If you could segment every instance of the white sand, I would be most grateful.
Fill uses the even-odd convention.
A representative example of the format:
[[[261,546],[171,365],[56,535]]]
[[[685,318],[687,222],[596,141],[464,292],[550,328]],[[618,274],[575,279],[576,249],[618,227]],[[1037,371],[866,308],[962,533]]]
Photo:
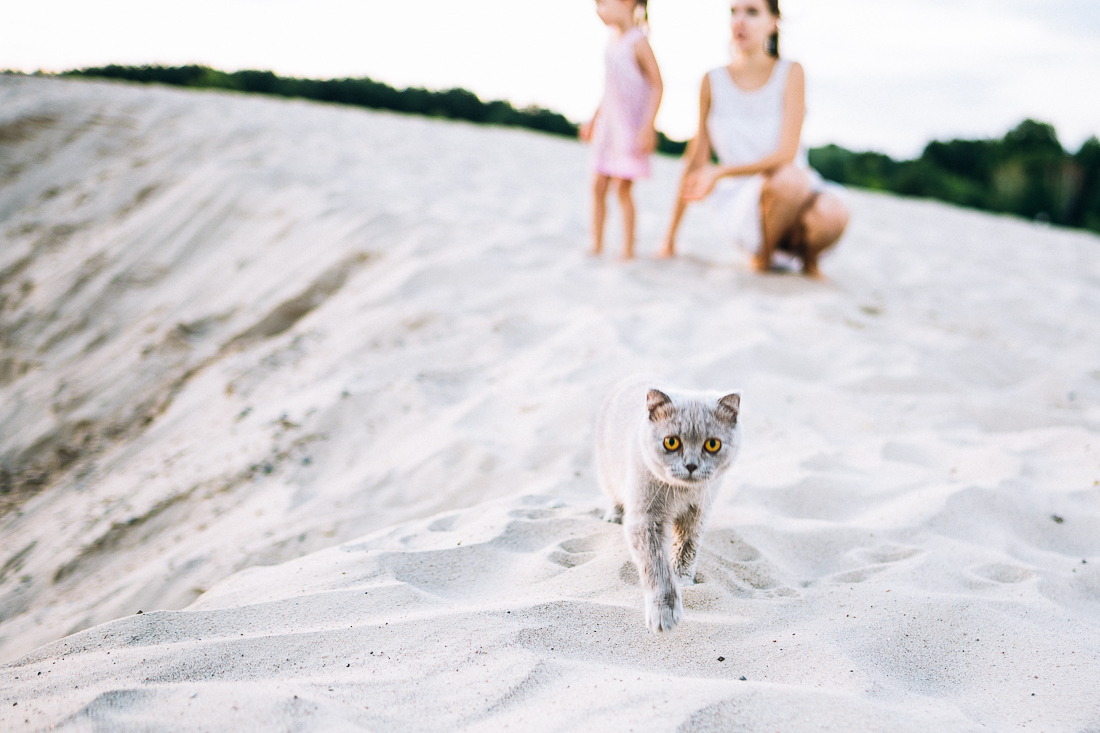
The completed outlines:
[[[305,103],[86,82],[0,77],[0,375],[0,459],[71,457],[45,488],[0,527],[0,730],[493,730],[1100,731],[1100,238],[928,203],[852,192],[853,226],[825,267],[830,283],[752,275],[716,237],[707,211],[691,213],[678,262],[585,259],[586,150],[555,137]],[[686,589],[684,626],[663,638],[644,630],[639,589],[618,527],[602,523],[591,455],[591,419],[608,384],[635,370],[662,373],[686,386],[743,388],[745,442],[704,541],[700,585]],[[678,167],[663,158],[639,193],[641,250],[655,250]]]

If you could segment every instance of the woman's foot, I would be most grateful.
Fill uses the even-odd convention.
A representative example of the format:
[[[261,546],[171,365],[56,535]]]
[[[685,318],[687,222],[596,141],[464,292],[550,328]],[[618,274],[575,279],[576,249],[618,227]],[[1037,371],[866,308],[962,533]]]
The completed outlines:
[[[816,260],[808,260],[803,262],[802,270],[802,274],[807,277],[817,280],[824,280],[824,277],[818,267]]]

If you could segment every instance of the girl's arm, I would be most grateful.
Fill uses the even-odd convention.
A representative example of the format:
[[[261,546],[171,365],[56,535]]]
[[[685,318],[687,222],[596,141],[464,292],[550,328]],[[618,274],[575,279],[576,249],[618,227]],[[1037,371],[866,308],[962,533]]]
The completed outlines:
[[[648,154],[653,152],[656,147],[655,121],[663,95],[663,83],[657,62],[650,45],[647,39],[643,37],[636,42],[634,47],[636,59],[643,76],[652,90],[645,112],[645,122],[639,134],[637,145],[640,152]]]
[[[578,131],[580,140],[586,142],[590,142],[595,122],[599,114],[600,109],[599,106],[590,120],[581,124]]]
[[[736,166],[707,166],[696,174],[688,187],[687,196],[689,200],[700,200],[709,195],[717,181],[721,178],[729,176],[742,176],[760,173],[770,174],[793,162],[798,152],[801,130],[805,114],[805,80],[803,67],[797,62],[792,64],[784,96],[784,108],[779,147],[770,155],[753,163]]]

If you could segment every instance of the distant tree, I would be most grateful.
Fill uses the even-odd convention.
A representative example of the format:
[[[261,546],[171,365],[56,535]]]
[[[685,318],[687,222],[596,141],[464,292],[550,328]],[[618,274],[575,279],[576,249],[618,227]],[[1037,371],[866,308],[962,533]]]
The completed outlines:
[[[811,149],[809,162],[825,178],[846,184],[914,196],[933,198],[970,207],[1015,214],[1039,220],[1100,231],[1100,142],[1092,137],[1075,156],[1068,154],[1059,141],[1052,125],[1028,119],[1022,122],[999,140],[955,140],[930,142],[917,160],[897,161],[878,153],[856,153],[834,145]]]
[[[1074,226],[1084,227],[1100,232],[1100,141],[1095,136],[1088,139],[1074,156],[1074,160],[1078,173],[1078,192],[1070,209],[1069,223]]]
[[[657,136],[657,152],[668,155],[681,156],[685,151],[687,147],[687,141],[678,141],[670,139],[662,132],[658,131]]]

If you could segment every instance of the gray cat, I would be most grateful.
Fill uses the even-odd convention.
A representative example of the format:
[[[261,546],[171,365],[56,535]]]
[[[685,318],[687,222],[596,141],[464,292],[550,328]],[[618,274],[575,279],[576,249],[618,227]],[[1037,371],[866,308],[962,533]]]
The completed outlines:
[[[632,556],[638,568],[643,589],[646,623],[653,632],[671,631],[683,618],[681,585],[694,585],[698,546],[722,476],[735,459],[740,447],[741,433],[738,423],[740,394],[690,392],[667,389],[647,378],[631,378],[617,385],[605,401],[598,416],[596,431],[596,462],[600,485],[612,501],[605,519],[622,523]]]

